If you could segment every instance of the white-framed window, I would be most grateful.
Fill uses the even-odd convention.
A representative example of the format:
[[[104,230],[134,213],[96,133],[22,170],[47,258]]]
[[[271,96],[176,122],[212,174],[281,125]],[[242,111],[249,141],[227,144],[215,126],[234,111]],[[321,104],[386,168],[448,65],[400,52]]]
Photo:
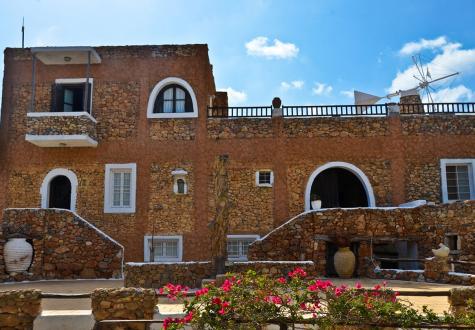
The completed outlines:
[[[443,202],[449,202],[461,200],[469,200],[475,198],[475,190],[474,185],[475,179],[474,175],[475,159],[441,159],[441,176],[442,196]]]
[[[104,213],[135,213],[136,179],[136,163],[130,163],[128,164],[106,164],[105,171],[105,185],[104,208]]]
[[[175,194],[181,195],[186,194],[188,193],[187,174],[188,174],[186,170],[180,169],[176,169],[171,173],[173,177],[173,190]]]
[[[181,235],[176,235],[166,236],[160,235],[162,236],[144,236],[144,262],[177,262],[182,261],[183,249],[183,239]]]
[[[271,187],[273,186],[274,178],[273,171],[271,170],[264,169],[256,172],[255,177],[256,186],[263,187]]]
[[[229,261],[247,261],[248,248],[250,244],[259,238],[259,235],[227,235],[227,252]]]
[[[147,118],[194,118],[198,117],[198,106],[196,97],[192,87],[188,82],[183,79],[176,77],[169,77],[162,80],[155,85],[149,97],[147,109]]]

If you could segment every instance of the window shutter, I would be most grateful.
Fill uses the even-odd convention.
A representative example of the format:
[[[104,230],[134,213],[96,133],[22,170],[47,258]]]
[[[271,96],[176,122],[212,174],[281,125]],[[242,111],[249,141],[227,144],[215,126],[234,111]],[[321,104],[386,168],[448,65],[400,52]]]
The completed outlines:
[[[64,110],[64,87],[60,84],[54,84],[53,87],[53,104],[52,111],[55,112],[63,112]]]

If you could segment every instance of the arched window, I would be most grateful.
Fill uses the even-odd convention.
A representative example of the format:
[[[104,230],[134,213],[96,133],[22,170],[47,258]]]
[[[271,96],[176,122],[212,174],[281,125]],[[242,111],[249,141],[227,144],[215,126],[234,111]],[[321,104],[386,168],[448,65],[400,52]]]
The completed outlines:
[[[179,85],[175,84],[171,84],[164,87],[159,93],[155,101],[153,113],[178,113],[193,112],[193,106],[190,94],[189,95],[188,91]]]
[[[185,183],[184,179],[178,179],[177,182],[177,193],[180,194],[185,194]]]
[[[46,175],[40,188],[41,202],[41,208],[57,208],[70,209],[71,211],[75,211],[76,207],[78,180],[75,174],[70,170],[62,168],[58,168],[52,170]]]

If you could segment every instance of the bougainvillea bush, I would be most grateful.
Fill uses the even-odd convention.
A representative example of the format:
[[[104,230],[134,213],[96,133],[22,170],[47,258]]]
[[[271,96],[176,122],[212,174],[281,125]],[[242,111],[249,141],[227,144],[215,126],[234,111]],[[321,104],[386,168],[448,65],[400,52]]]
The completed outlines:
[[[221,286],[210,285],[196,292],[193,298],[184,300],[186,315],[182,318],[169,318],[164,321],[164,329],[180,329],[189,324],[198,329],[260,329],[267,324],[293,325],[302,323],[316,325],[323,329],[333,328],[337,325],[356,325],[409,327],[424,324],[475,324],[475,313],[455,318],[448,314],[438,316],[426,307],[421,313],[415,309],[407,302],[398,299],[398,293],[388,289],[384,283],[369,290],[356,283],[354,287],[337,286],[328,280],[318,280],[307,279],[307,274],[301,268],[297,268],[285,278],[274,279],[249,271],[243,275],[229,275]],[[177,285],[169,284],[159,291],[166,292],[170,299],[184,298],[188,289]]]

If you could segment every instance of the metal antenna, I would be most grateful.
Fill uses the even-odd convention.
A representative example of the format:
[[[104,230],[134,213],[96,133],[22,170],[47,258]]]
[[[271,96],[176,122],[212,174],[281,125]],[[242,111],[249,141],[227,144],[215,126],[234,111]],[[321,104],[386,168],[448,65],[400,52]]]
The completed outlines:
[[[22,26],[21,30],[22,34],[22,48],[24,48],[24,34],[25,30],[24,23],[24,16],[22,19]]]

